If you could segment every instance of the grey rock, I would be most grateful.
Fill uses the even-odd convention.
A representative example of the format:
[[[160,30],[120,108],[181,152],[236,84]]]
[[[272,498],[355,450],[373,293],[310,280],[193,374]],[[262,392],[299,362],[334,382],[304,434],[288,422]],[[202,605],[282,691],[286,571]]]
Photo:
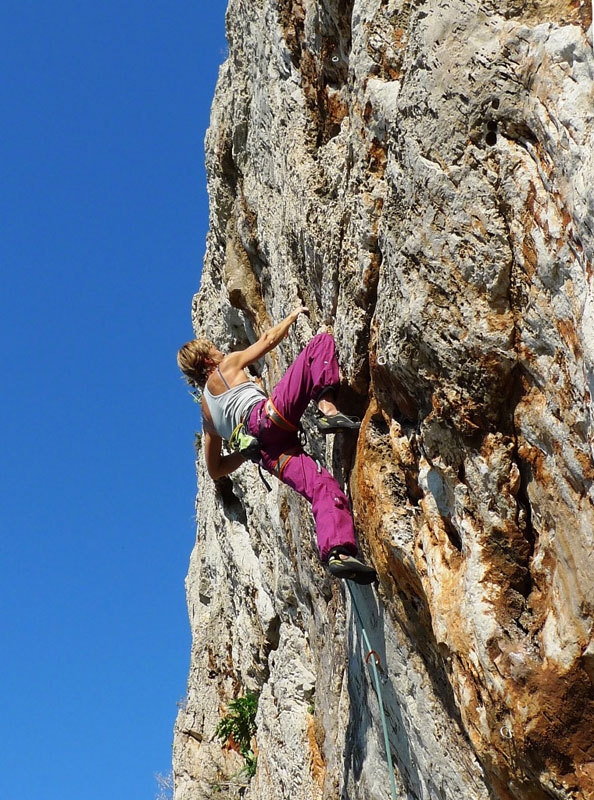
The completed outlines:
[[[201,285],[192,307],[193,328],[226,348],[243,347],[302,302],[311,310],[257,370],[268,390],[315,331],[328,328],[336,336],[344,378],[343,405],[364,418],[356,448],[346,440],[309,443],[350,492],[362,550],[381,575],[378,590],[354,588],[357,612],[344,585],[330,579],[318,561],[308,504],[277,483],[268,494],[251,463],[214,485],[198,457],[198,533],[186,584],[193,640],[187,702],[178,715],[174,744],[175,800],[244,796],[248,800],[374,800],[391,796],[380,709],[361,621],[378,659],[397,797],[420,800],[594,797],[593,476],[594,294],[592,284],[594,185],[593,53],[590,5],[553,1],[403,0],[231,0],[227,16],[229,56],[221,68],[206,143],[210,220]],[[248,691],[260,692],[255,741],[257,773],[247,781],[239,754],[222,746],[213,733],[230,700]]]

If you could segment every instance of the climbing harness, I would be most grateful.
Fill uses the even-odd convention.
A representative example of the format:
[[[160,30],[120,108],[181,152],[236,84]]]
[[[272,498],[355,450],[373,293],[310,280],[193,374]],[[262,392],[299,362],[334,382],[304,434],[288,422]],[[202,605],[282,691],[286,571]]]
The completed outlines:
[[[271,399],[268,398],[265,405],[265,415],[261,416],[263,421],[267,416],[275,425],[283,430],[290,432],[296,432],[300,429],[284,417],[278,410]]]
[[[261,464],[258,464],[258,470],[259,476],[262,482],[266,489],[269,494],[272,490],[272,488],[270,484],[267,480],[264,474],[264,472]]]
[[[267,418],[270,419],[273,424],[285,432],[291,433],[295,433],[299,442],[296,446],[292,447],[281,453],[271,466],[271,470],[274,475],[280,479],[285,468],[292,457],[302,451],[303,444],[302,437],[303,433],[303,429],[301,425],[296,425],[289,421],[278,411],[271,398],[267,398],[264,409],[260,422],[260,433]]]
[[[285,468],[293,456],[300,452],[301,448],[300,446],[283,453],[272,463],[271,468],[273,473],[280,479]]]
[[[378,667],[381,667],[381,661],[376,651],[372,649],[363,621],[361,614],[357,605],[353,591],[349,581],[347,579],[346,583],[350,593],[352,603],[359,621],[362,636],[365,647],[368,651],[365,657],[365,664],[371,663],[371,669],[375,686],[383,732],[388,769],[390,777],[390,781],[392,800],[398,800],[388,733],[383,701],[383,696],[381,688],[381,683],[378,672]]]

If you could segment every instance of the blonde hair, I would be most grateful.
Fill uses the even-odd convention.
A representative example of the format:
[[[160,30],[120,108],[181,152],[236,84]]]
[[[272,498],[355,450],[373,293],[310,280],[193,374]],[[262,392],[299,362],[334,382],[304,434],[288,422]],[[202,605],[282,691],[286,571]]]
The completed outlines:
[[[195,388],[202,390],[212,369],[215,364],[210,354],[213,347],[215,347],[212,342],[206,339],[194,339],[184,344],[179,350],[177,356],[177,362],[188,383]]]

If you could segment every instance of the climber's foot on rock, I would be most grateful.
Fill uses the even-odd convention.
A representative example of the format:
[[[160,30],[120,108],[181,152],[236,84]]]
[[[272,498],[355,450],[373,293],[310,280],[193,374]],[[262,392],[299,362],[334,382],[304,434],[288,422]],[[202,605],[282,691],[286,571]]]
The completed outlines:
[[[323,414],[316,418],[316,424],[319,430],[325,434],[333,433],[340,430],[356,430],[360,428],[361,423],[359,419],[355,417],[350,417],[340,412],[330,415]]]
[[[330,553],[328,560],[328,568],[330,573],[335,577],[353,581],[360,584],[366,585],[377,581],[377,574],[375,569],[366,565],[356,557],[339,548],[335,548]]]

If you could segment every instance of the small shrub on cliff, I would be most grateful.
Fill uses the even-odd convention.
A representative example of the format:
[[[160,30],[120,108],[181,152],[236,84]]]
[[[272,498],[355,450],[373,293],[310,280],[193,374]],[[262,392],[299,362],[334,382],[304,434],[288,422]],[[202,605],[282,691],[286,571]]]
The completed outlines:
[[[257,757],[251,749],[251,740],[257,730],[255,721],[258,704],[258,697],[256,693],[249,692],[244,696],[229,702],[228,713],[220,721],[216,730],[216,735],[223,742],[235,747],[246,761],[245,773],[250,777],[254,776],[256,769]]]
[[[156,796],[155,800],[172,800],[174,788],[174,780],[171,772],[165,775],[158,773],[155,776],[158,786],[158,793]]]

